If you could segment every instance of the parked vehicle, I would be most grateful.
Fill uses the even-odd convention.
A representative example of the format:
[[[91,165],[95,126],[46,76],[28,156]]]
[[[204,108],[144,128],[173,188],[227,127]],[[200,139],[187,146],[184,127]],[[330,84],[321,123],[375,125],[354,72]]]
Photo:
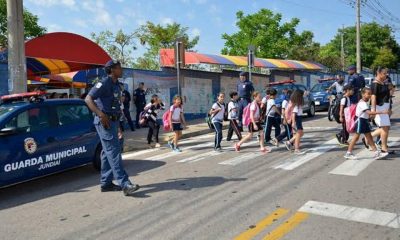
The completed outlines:
[[[309,92],[305,86],[301,84],[297,84],[294,80],[287,80],[285,81],[275,82],[268,84],[268,87],[276,89],[278,93],[277,97],[275,100],[277,107],[280,108],[283,101],[285,97],[285,95],[283,91],[286,89],[296,90],[298,89],[303,91],[304,93],[304,104],[303,111],[305,114],[306,112],[309,117],[311,117],[315,116],[315,102],[313,97]]]
[[[327,92],[328,88],[335,82],[332,80],[328,81],[322,81],[316,84],[312,87],[310,92],[313,97],[315,101],[316,110],[318,111],[323,110],[328,110],[330,105],[331,99],[333,95],[332,94]]]
[[[83,100],[75,99],[43,100],[40,93],[27,93],[5,96],[1,97],[0,110],[0,188],[63,171],[83,165],[92,163],[96,169],[100,169],[100,162],[101,144],[93,125],[93,116]]]

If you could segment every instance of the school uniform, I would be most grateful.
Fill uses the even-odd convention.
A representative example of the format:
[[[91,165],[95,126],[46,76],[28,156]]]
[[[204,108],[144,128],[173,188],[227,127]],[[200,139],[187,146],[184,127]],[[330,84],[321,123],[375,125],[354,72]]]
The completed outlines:
[[[181,120],[181,114],[183,114],[183,108],[181,107],[175,107],[173,104],[170,108],[170,110],[172,117],[172,127],[173,131],[181,131],[183,130]]]
[[[154,138],[156,143],[159,143],[159,133],[160,125],[158,122],[158,115],[159,111],[164,110],[164,106],[165,105],[161,104],[154,105],[150,103],[145,106],[144,111],[145,109],[145,113],[144,117],[146,118],[147,123],[149,127],[148,131],[147,140],[148,144],[151,144],[152,140],[152,138]]]
[[[253,115],[255,123],[258,129],[259,130],[255,130],[254,127],[252,120],[249,126],[249,132],[253,133],[262,130],[262,128],[260,120],[260,107],[256,101],[253,101],[250,106],[250,111],[253,112]]]
[[[347,142],[349,138],[349,134],[346,127],[346,123],[345,118],[344,121],[342,123],[342,129],[337,135],[338,140],[339,138],[340,143],[344,144],[347,143]],[[344,106],[342,107],[345,108],[350,107],[351,103],[351,101],[349,97],[343,97],[340,101],[340,106]],[[344,116],[343,117],[344,119]]]
[[[282,141],[286,136],[288,141],[292,138],[292,128],[291,124],[286,124],[288,123],[284,124],[283,123],[284,129],[284,130],[280,135],[276,137],[277,141],[278,142]],[[282,103],[282,114],[284,109],[285,110],[286,110],[289,104],[287,100],[285,98]],[[284,119],[283,113],[281,116],[282,123]]]
[[[293,111],[293,113],[295,113],[296,130],[303,130],[302,119],[303,111],[302,106],[294,106]]]
[[[242,137],[240,129],[238,123],[238,103],[235,101],[231,100],[228,105],[228,119],[230,123],[227,135],[227,141],[229,141],[233,138],[232,137],[234,131],[237,136],[240,141]]]
[[[217,102],[213,104],[212,109],[213,110],[220,109],[217,113],[212,116],[212,123],[214,126],[215,134],[216,132],[215,137],[214,148],[216,149],[220,149],[221,147],[221,142],[223,137],[222,132],[224,118],[225,108],[225,104],[222,104]]]
[[[372,95],[376,95],[376,111],[380,112],[389,110],[391,105],[390,101],[391,101],[390,91],[388,85],[386,84],[380,84],[376,82],[375,82],[371,84]],[[377,114],[374,120],[378,127],[380,127],[391,126],[389,114]]]
[[[271,139],[271,135],[272,127],[276,128],[275,129],[275,137],[279,136],[280,134],[280,119],[277,115],[276,110],[275,112],[274,106],[276,106],[275,99],[269,99],[263,102],[267,106],[266,109],[266,122],[264,130],[264,138],[265,142],[269,142]]]
[[[369,121],[369,115],[365,112],[368,110],[370,110],[370,106],[364,100],[360,100],[356,108],[357,124],[356,133],[359,134],[366,134],[371,132],[371,129]]]

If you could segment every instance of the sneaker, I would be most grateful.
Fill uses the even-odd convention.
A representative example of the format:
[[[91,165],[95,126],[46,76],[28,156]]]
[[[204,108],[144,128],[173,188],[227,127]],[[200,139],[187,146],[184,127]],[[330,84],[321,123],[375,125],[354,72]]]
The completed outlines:
[[[353,153],[347,152],[344,157],[346,159],[352,160],[356,160],[357,158]]]
[[[158,143],[156,143],[155,146],[155,148],[160,148],[162,146]]]
[[[131,195],[136,191],[141,188],[140,187],[138,184],[130,184],[126,186],[122,189],[124,195],[127,196]]]
[[[367,150],[368,148],[369,150],[369,146],[366,141],[364,137],[362,138],[362,142]]]
[[[168,141],[168,145],[173,151],[174,149],[174,145],[172,141]]]
[[[236,144],[235,142],[234,147],[236,152],[240,152],[240,147],[237,142]]]
[[[276,138],[272,138],[274,139],[271,139],[271,144],[277,147],[279,147],[279,143]]]
[[[178,147],[177,147],[172,150],[175,152],[182,152],[182,150]]]
[[[297,155],[303,155],[307,152],[302,151],[298,149],[294,151],[294,154]]]
[[[220,147],[218,147],[214,149],[216,153],[217,152],[222,152],[222,148]]]
[[[292,145],[289,141],[285,141],[285,145],[288,151],[291,151],[292,149]]]
[[[110,184],[105,186],[101,186],[101,192],[107,192],[120,191],[123,189],[118,185],[116,185],[112,183]]]
[[[374,155],[374,159],[377,160],[385,158],[387,156],[388,156],[389,153],[387,152],[376,151]]]

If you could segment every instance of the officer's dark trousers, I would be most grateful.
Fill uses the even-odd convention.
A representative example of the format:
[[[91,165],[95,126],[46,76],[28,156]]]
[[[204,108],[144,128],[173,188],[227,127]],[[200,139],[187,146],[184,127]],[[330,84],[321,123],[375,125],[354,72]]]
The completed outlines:
[[[235,132],[238,138],[238,140],[241,140],[242,138],[241,132],[240,132],[237,120],[233,119],[232,120],[231,118],[230,123],[227,135],[227,141],[230,141],[232,139],[233,133],[234,132]]]
[[[102,125],[97,117],[95,117],[95,126],[101,141],[102,146],[101,161],[101,181],[100,179],[101,186],[106,186],[112,183],[113,179],[117,180],[118,183],[122,188],[131,183],[127,174],[124,169],[122,162],[121,151],[121,144],[118,138],[118,121],[110,121],[111,129],[105,129]]]
[[[148,126],[149,126],[147,138],[148,143],[149,145],[152,141],[153,136],[154,138],[156,143],[159,143],[159,133],[160,125],[157,123],[151,120],[148,121]]]
[[[221,148],[221,142],[223,137],[222,133],[222,129],[223,125],[222,122],[216,122],[218,121],[214,122],[213,123],[215,131],[215,141],[214,146],[215,150],[217,148]]]
[[[140,105],[141,106],[136,105],[136,122],[135,122],[137,127],[139,128],[140,127],[139,124],[140,113],[143,111],[144,111],[144,106]]]
[[[129,110],[129,108],[124,108],[123,112],[125,117],[126,117],[128,124],[130,127],[131,131],[134,131],[135,130],[133,121],[132,120]]]
[[[265,142],[269,142],[271,139],[271,135],[272,127],[276,128],[275,129],[275,137],[277,137],[279,136],[281,131],[280,126],[280,118],[276,117],[274,117],[268,116],[266,119],[266,124],[264,128],[264,134]]]
[[[250,103],[250,99],[242,98],[238,101],[238,119],[239,127],[242,131],[243,126],[242,125],[242,117],[244,108]]]

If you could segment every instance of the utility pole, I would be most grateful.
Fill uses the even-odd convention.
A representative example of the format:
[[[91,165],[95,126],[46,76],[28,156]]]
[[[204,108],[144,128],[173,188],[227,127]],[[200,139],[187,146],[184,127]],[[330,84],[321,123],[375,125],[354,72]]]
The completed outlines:
[[[23,0],[7,0],[7,17],[8,39],[8,77],[9,93],[21,93],[27,91],[27,81],[26,64],[25,51],[24,32],[23,9]]]
[[[254,58],[255,58],[254,54],[255,50],[255,46],[253,45],[249,45],[248,48],[248,62],[249,78],[250,83],[252,80],[252,69],[254,66]]]
[[[361,47],[360,40],[361,42],[360,35],[360,10],[361,0],[356,0],[356,49],[357,73],[360,73],[361,71]]]
[[[345,69],[345,60],[344,45],[344,25],[342,25],[341,40],[341,59],[342,71],[346,70]]]

